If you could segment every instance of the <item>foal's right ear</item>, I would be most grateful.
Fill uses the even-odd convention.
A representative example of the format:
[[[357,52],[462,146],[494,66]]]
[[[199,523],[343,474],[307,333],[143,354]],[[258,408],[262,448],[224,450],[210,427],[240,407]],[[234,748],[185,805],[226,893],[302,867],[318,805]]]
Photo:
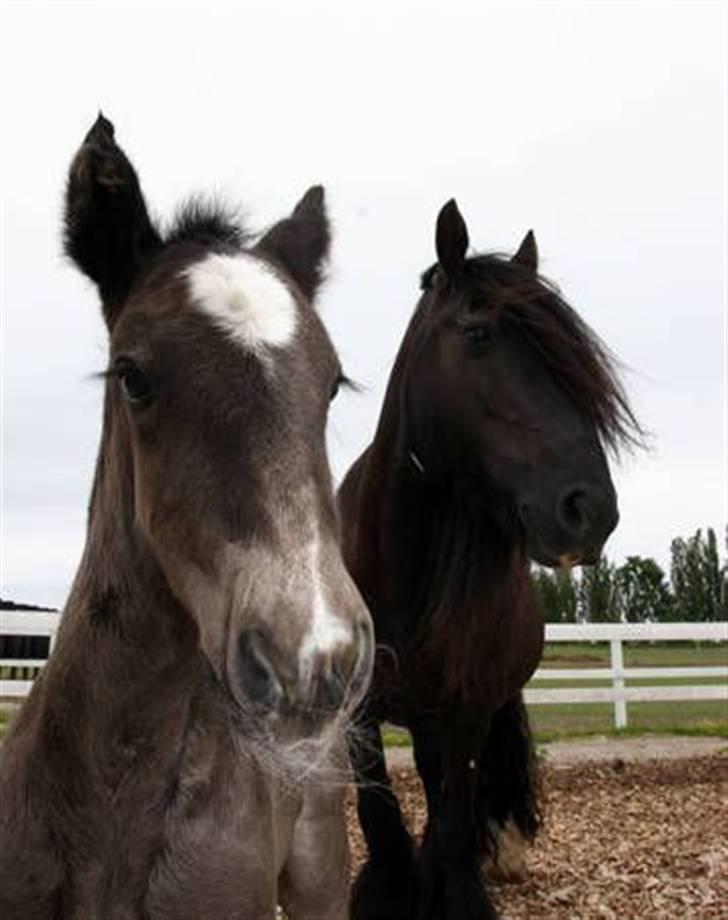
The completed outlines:
[[[454,199],[450,199],[442,208],[437,218],[436,235],[436,248],[439,265],[447,277],[451,279],[457,275],[464,264],[469,242],[467,227]]]
[[[300,288],[307,299],[312,301],[323,279],[323,265],[328,255],[330,243],[330,226],[326,211],[324,187],[318,185],[309,188],[294,209],[291,215],[273,226],[257,244],[256,248],[280,263]]]
[[[141,266],[161,244],[160,237],[150,220],[136,172],[123,151],[115,142],[113,125],[100,113],[95,123],[86,136],[70,167],[65,199],[65,252],[80,269],[98,285],[107,324],[111,327]]]

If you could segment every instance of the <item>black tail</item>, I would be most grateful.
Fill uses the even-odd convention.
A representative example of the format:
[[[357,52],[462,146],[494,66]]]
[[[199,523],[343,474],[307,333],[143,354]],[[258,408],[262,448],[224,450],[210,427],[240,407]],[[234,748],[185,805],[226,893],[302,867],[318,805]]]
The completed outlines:
[[[532,841],[538,832],[540,823],[538,766],[526,708],[520,693],[505,704],[493,717],[484,749],[480,760],[476,798],[476,820],[485,848],[491,850],[492,843],[488,829],[488,821],[495,821],[502,826],[511,817],[526,840]]]

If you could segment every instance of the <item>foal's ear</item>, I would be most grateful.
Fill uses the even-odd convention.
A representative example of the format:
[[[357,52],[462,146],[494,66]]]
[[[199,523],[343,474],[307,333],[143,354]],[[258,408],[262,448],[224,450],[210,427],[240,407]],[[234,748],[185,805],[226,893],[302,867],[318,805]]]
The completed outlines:
[[[273,226],[256,245],[257,249],[280,263],[298,285],[305,296],[312,301],[323,279],[323,264],[328,254],[330,243],[330,227],[325,205],[324,187],[318,185],[310,188],[298,203],[291,215]]]
[[[535,237],[533,230],[529,230],[518,248],[511,261],[521,264],[535,274],[538,269],[538,251]]]
[[[436,233],[436,250],[439,264],[447,277],[451,278],[457,275],[464,264],[469,242],[467,227],[454,199],[450,199],[442,208],[437,218]]]
[[[108,326],[112,325],[140,267],[161,244],[160,237],[150,220],[135,170],[123,151],[115,142],[113,125],[100,113],[95,123],[86,136],[70,167],[65,199],[65,251],[81,270],[97,284],[102,300],[104,313]]]

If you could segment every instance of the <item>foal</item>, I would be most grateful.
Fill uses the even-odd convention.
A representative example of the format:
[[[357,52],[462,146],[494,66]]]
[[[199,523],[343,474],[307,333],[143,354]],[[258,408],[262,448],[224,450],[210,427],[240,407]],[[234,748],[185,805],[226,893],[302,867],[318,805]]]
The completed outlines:
[[[101,443],[90,505],[86,546],[50,659],[3,745],[0,811],[0,917],[11,920],[272,920],[279,901],[293,920],[340,920],[347,915],[347,841],[321,783],[336,766],[344,722],[366,689],[374,651],[368,611],[342,564],[324,436],[328,405],[343,374],[313,301],[330,241],[322,188],[312,188],[289,216],[247,249],[240,231],[218,212],[189,206],[166,236],[150,220],[135,170],[115,141],[113,125],[100,115],[71,165],[66,197],[66,251],[98,288],[110,342]]]

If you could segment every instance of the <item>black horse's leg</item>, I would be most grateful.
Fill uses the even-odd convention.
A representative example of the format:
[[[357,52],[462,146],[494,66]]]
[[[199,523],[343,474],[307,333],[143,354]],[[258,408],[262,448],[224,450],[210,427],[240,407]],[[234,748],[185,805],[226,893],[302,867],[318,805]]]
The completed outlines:
[[[444,726],[441,734],[443,775],[441,798],[427,844],[423,849],[420,868],[422,877],[435,879],[432,895],[426,899],[421,897],[417,916],[419,920],[499,920],[481,878],[479,868],[475,806],[477,782],[477,763],[488,725],[487,715],[483,713],[483,718],[477,722],[458,721]]]
[[[520,692],[494,714],[479,765],[476,805],[477,825],[482,837],[484,853],[488,858],[495,875],[511,879],[522,877],[524,871],[523,846],[534,839],[540,825],[537,764],[527,713]]]
[[[412,733],[415,765],[423,784],[428,808],[428,820],[432,818],[440,804],[442,789],[442,758],[440,742],[435,731],[429,728],[412,727]]]
[[[380,728],[375,721],[369,720],[360,725],[356,740],[351,744],[350,751],[358,789],[358,816],[368,847],[368,860],[357,878],[352,890],[351,905],[351,920],[410,920],[414,915],[417,893],[413,843],[403,821],[399,805],[387,773]]]
[[[441,747],[437,734],[431,726],[425,727],[420,725],[412,728],[415,764],[424,788],[427,805],[427,823],[419,858],[420,865],[431,868],[437,864],[437,857],[429,852],[436,849],[436,816],[440,810],[442,799],[442,760]],[[420,873],[419,893],[419,902],[423,905],[431,904],[435,897],[439,878],[431,870]]]

